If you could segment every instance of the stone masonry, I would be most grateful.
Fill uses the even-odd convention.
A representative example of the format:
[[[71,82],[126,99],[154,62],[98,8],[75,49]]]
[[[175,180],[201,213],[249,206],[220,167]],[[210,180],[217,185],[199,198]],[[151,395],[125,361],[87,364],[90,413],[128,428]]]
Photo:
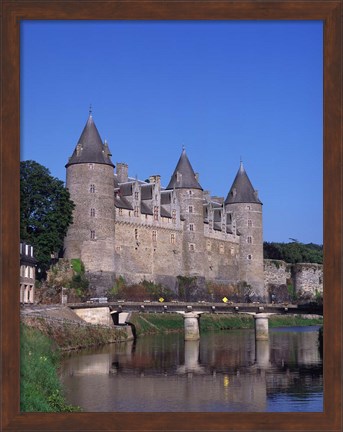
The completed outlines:
[[[262,204],[246,173],[242,162],[226,198],[211,197],[209,192],[203,190],[184,149],[166,188],[162,187],[160,175],[153,175],[145,182],[129,176],[127,163],[117,163],[115,172],[107,142],[102,142],[91,113],[73,152],[66,165],[67,174],[66,185],[75,204],[72,224],[65,239],[65,259],[80,258],[84,264],[92,285],[96,288],[99,295],[114,284],[115,277],[123,276],[128,283],[140,282],[144,279],[160,283],[172,289],[176,289],[178,275],[196,277],[199,285],[204,285],[208,281],[226,284],[236,284],[243,281],[250,285],[256,297],[263,301],[267,298],[264,282],[263,258]]]

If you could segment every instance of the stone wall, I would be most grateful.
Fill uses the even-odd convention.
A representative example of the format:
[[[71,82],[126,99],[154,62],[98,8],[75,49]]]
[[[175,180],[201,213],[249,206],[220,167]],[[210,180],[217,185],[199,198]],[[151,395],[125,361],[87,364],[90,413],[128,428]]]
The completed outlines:
[[[295,297],[300,300],[314,300],[318,294],[323,293],[323,266],[319,264],[306,263],[290,264],[280,260],[272,260],[264,259],[264,272],[265,288],[269,293],[273,292],[277,295],[278,292],[284,291],[284,288],[290,287],[293,291]]]
[[[315,298],[316,295],[323,292],[323,266],[319,264],[305,263],[294,264],[292,270],[295,290],[299,298]]]
[[[97,307],[95,308],[82,308],[73,310],[77,315],[85,321],[91,324],[98,325],[103,325],[111,327],[113,326],[113,321],[111,316],[109,307]]]
[[[285,262],[281,260],[276,260],[264,259],[264,273],[265,287],[267,288],[273,285],[287,285],[287,279],[291,279],[291,266]]]

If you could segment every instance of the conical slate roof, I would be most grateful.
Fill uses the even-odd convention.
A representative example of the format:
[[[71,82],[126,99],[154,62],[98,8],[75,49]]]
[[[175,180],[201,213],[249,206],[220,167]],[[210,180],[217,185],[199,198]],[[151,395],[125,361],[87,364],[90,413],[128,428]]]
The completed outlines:
[[[180,189],[184,188],[193,189],[198,189],[202,190],[202,188],[196,179],[195,174],[187,156],[184,148],[173,174],[169,183],[166,189]]]
[[[235,178],[230,190],[225,201],[225,204],[240,203],[257,203],[262,204],[257,195],[257,193],[254,189],[243,166],[243,164],[241,161],[240,167]]]
[[[106,164],[114,167],[114,166],[110,158],[111,155],[107,143],[103,144],[100,136],[95,124],[93,120],[92,114],[90,113],[86,124],[83,130],[73,153],[65,167],[73,164],[90,163]]]

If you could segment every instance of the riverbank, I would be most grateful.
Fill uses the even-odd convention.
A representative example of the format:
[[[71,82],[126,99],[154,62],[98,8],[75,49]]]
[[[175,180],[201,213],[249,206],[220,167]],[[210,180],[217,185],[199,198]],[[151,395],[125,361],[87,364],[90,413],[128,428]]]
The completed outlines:
[[[20,391],[20,410],[23,412],[72,412],[81,411],[81,408],[67,404],[63,392],[62,386],[58,377],[58,368],[60,357],[60,351],[54,346],[54,342],[40,331],[21,323],[20,344],[20,364],[21,368]]]
[[[184,326],[183,317],[179,314],[170,313],[162,314],[148,313],[150,314],[132,313],[129,321],[135,326],[137,337],[149,334],[156,334],[170,332],[184,331]],[[244,314],[202,314],[200,320],[200,332],[219,330],[242,329],[249,329],[254,328],[254,319],[252,315]],[[298,315],[271,315],[269,321],[269,326],[272,328],[276,327],[295,326],[301,326],[322,325],[323,321],[322,317],[313,317]]]
[[[111,343],[122,342],[133,339],[130,327],[110,327],[86,323],[81,320],[77,321],[72,321],[59,318],[54,318],[42,316],[26,316],[21,318],[22,322],[27,326],[38,330],[44,335],[51,339],[56,347],[62,351],[66,351]]]
[[[77,411],[81,409],[67,404],[63,395],[63,390],[58,379],[58,368],[59,360],[63,351],[125,341],[130,339],[131,327],[110,327],[88,324],[81,321],[73,321],[49,316],[22,316],[21,333],[21,411],[28,412],[68,412]],[[180,314],[172,313],[159,314],[155,313],[131,313],[130,322],[134,325],[138,337],[150,334],[160,334],[185,331],[183,318]],[[200,331],[203,332],[216,330],[245,329],[254,328],[254,320],[251,315],[237,314],[202,314],[200,321]],[[295,315],[270,316],[269,327],[322,325],[323,319],[318,317],[313,318]]]

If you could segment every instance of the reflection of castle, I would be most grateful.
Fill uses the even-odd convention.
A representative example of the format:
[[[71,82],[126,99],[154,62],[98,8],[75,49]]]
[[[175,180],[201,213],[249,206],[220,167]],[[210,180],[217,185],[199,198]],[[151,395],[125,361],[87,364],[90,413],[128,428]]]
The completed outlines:
[[[172,412],[174,406],[181,411],[200,410],[204,407],[221,407],[225,411],[266,411],[269,398],[277,395],[280,391],[299,394],[300,388],[304,397],[309,393],[319,391],[322,387],[322,371],[316,342],[317,332],[307,334],[304,338],[306,355],[304,357],[300,344],[283,335],[275,345],[272,341],[260,341],[255,345],[253,332],[230,332],[230,335],[218,335],[214,338],[208,338],[198,341],[185,342],[180,338],[169,339],[172,343],[166,342],[161,350],[157,349],[159,343],[147,337],[126,343],[111,345],[98,349],[95,354],[76,355],[64,361],[62,368],[64,386],[71,395],[70,402],[81,405],[86,409],[98,411],[123,411],[134,397],[137,410],[161,411],[161,402]],[[99,395],[94,399],[94,388],[98,388]],[[242,338],[240,344],[236,344],[236,335]],[[299,363],[293,363],[298,357]],[[100,398],[104,394],[104,403]]]
[[[215,198],[203,190],[184,149],[166,188],[161,187],[160,176],[154,175],[144,182],[128,176],[128,166],[122,162],[117,164],[115,174],[108,143],[102,142],[91,113],[67,165],[67,186],[75,205],[72,223],[65,239],[65,258],[81,258],[98,288],[112,287],[115,276],[123,275],[128,282],[138,282],[145,278],[175,288],[177,275],[196,276],[200,287],[206,279],[230,283],[245,281],[252,286],[257,295],[264,297],[262,219],[262,204],[247,175],[242,163],[226,198]]]

